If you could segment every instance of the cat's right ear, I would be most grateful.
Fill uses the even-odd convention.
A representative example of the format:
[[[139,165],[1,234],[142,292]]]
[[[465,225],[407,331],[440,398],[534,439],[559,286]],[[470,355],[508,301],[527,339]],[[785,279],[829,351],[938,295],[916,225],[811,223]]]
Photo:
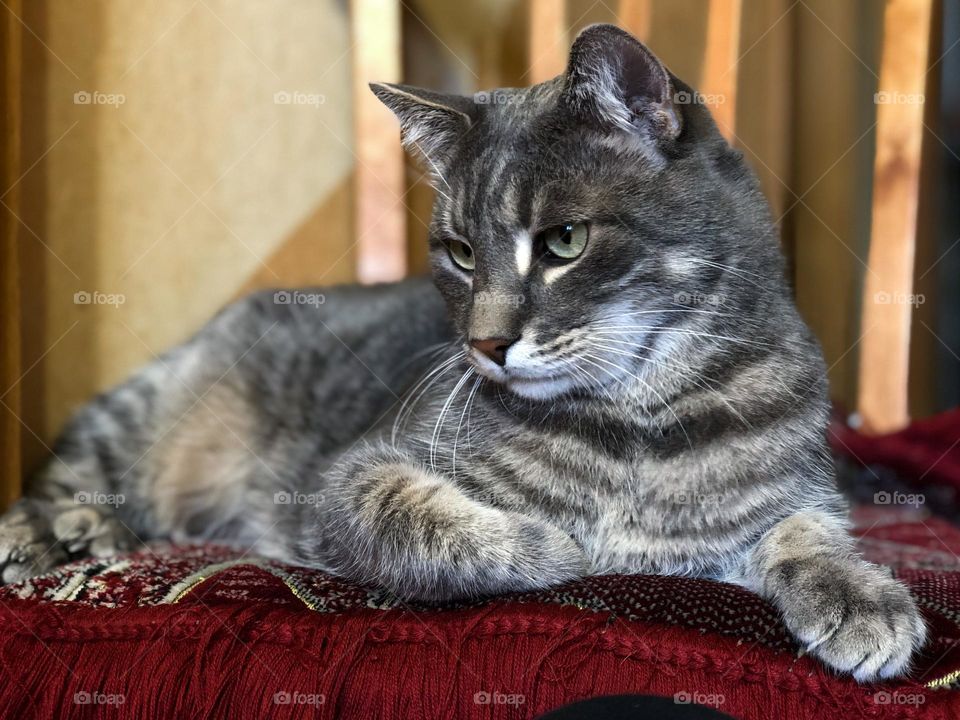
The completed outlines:
[[[682,127],[681,116],[674,104],[674,93],[670,75],[660,60],[645,46],[624,30],[612,25],[597,24],[587,27],[578,35],[571,49],[562,98],[568,108],[582,119],[611,131],[622,131],[654,141],[672,140],[679,136]]]
[[[474,120],[475,104],[471,98],[440,93],[405,85],[381,83],[370,83],[370,89],[399,119],[401,127],[401,141],[404,147],[419,159],[424,169],[438,175],[450,158],[456,144],[470,128]]]

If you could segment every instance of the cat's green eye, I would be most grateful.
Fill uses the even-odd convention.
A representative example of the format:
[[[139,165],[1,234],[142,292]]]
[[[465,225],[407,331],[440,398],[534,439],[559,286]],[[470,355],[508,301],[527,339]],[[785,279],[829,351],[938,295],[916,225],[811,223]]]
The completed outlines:
[[[547,257],[558,260],[571,260],[580,256],[584,251],[588,240],[589,232],[587,223],[570,223],[552,228],[541,233],[542,245],[548,253]]]
[[[448,252],[454,263],[462,269],[468,271],[472,271],[475,267],[475,256],[472,248],[465,242],[455,239],[450,239],[447,243]]]

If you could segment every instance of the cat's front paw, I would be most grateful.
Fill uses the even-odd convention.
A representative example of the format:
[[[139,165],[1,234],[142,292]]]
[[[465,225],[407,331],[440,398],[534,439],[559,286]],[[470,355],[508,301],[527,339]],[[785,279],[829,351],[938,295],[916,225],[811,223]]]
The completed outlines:
[[[901,676],[908,670],[911,657],[925,643],[926,626],[908,589],[880,567],[861,562],[848,566],[818,559],[785,561],[777,571],[784,575],[792,575],[794,592],[777,599],[787,626],[810,653],[835,670],[852,674],[859,683]]]
[[[138,542],[132,532],[114,516],[108,507],[86,504],[88,500],[78,497],[73,500],[61,499],[53,502],[24,498],[0,518],[0,584],[16,583],[46,572],[72,558],[89,556],[102,557],[114,555],[134,548]]]
[[[335,499],[314,516],[320,526],[306,533],[298,551],[301,558],[317,563],[359,583],[387,588],[402,599],[430,602],[454,601],[504,593],[531,591],[561,584],[584,576],[591,568],[584,552],[568,533],[544,520],[476,500],[465,493],[451,479],[425,466],[404,450],[378,446],[358,450],[339,466],[333,482]]]
[[[0,585],[15,583],[46,572],[67,559],[66,553],[56,540],[48,520],[31,503],[23,500],[0,518]]]

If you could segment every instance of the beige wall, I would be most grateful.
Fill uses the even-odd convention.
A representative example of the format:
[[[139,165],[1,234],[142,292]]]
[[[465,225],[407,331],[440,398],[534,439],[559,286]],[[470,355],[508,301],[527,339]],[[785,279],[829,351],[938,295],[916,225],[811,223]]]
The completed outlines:
[[[24,421],[48,443],[71,408],[115,382],[156,353],[186,337],[223,304],[249,286],[351,279],[348,187],[352,168],[348,27],[343,4],[329,0],[285,0],[281,3],[174,0],[154,3],[78,0],[35,0],[25,5],[23,20],[38,37],[26,32],[23,166],[39,161],[22,180],[22,219],[29,229],[20,236],[24,275],[24,367],[37,363],[23,382]],[[77,292],[124,296],[120,306],[75,304]],[[76,104],[77,92],[122,96],[122,104]],[[295,263],[286,258],[289,243],[316,249]],[[277,92],[302,93],[307,104],[277,104]],[[27,461],[43,450],[36,442]]]

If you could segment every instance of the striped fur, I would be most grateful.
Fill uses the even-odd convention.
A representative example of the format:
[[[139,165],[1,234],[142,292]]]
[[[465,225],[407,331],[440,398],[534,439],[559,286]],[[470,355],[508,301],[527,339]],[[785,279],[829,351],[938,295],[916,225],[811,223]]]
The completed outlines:
[[[566,75],[529,89],[494,91],[482,102],[399,86],[372,86],[400,118],[404,141],[431,173],[438,191],[430,237],[434,285],[417,279],[397,285],[322,290],[324,302],[286,302],[272,292],[256,294],[228,308],[192,339],[79,411],[23,502],[0,522],[0,560],[6,582],[39,572],[73,555],[114,553],[147,538],[206,539],[235,543],[266,555],[325,568],[415,599],[441,600],[548,586],[592,573],[664,573],[708,577],[744,584],[775,602],[795,635],[825,662],[862,680],[901,673],[925,635],[915,605],[900,583],[853,555],[825,441],[828,401],[822,353],[790,301],[775,229],[755,179],[739,154],[723,141],[704,106],[674,103],[675,92],[696,96],[637,41],[610,26],[593,26],[578,36]],[[582,256],[562,264],[544,252],[540,231],[567,222],[586,222],[590,237]],[[516,338],[500,367],[469,345],[478,338]],[[465,272],[450,258],[449,243],[455,239],[470,244],[477,264]],[[77,492],[103,500],[76,503]]]

